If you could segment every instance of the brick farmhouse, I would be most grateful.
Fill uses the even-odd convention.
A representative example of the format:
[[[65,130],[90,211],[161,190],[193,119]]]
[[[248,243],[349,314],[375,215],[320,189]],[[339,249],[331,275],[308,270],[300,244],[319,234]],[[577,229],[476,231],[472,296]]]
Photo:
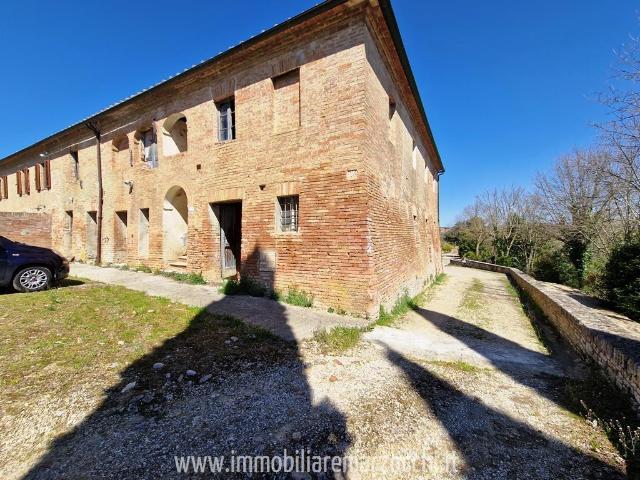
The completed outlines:
[[[390,306],[403,292],[416,293],[442,270],[438,214],[438,180],[443,168],[388,0],[329,0],[177,75],[30,146],[0,160],[0,234],[24,242],[46,244],[80,261],[201,272],[209,281],[244,275],[275,289],[295,288],[313,293],[316,305],[374,317],[381,305]]]

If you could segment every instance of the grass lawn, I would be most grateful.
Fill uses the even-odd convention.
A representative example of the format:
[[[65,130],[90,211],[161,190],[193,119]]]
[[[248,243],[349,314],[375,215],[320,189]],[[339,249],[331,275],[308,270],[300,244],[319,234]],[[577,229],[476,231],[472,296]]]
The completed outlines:
[[[30,294],[0,294],[0,398],[6,411],[22,408],[21,404],[38,395],[62,396],[71,386],[81,384],[89,391],[102,393],[105,388],[115,390],[130,381],[136,381],[141,388],[153,388],[164,382],[167,373],[177,376],[190,369],[201,375],[217,372],[239,358],[246,362],[252,359],[279,358],[293,347],[263,330],[251,327],[233,318],[209,314],[205,311],[123,288],[84,281],[70,281],[66,287]],[[167,366],[156,372],[152,366],[160,361]]]
[[[410,311],[418,308],[428,303],[435,292],[435,288],[445,283],[447,278],[445,273],[440,273],[429,286],[416,296],[412,298],[406,294],[399,298],[389,313],[381,306],[378,318],[366,327],[344,327],[340,326],[327,330],[321,330],[315,333],[314,338],[318,345],[321,351],[327,354],[344,352],[356,346],[359,342],[363,333],[371,330],[377,326],[392,326]]]

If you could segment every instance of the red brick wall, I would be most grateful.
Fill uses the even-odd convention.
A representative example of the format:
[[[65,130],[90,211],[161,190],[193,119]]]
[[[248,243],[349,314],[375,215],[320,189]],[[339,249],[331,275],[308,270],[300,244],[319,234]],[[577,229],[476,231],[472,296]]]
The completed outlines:
[[[438,227],[438,187],[436,170],[430,156],[430,145],[423,143],[408,106],[409,97],[392,75],[392,66],[380,51],[380,44],[368,29],[365,38],[367,64],[366,73],[366,104],[368,109],[365,147],[367,188],[370,205],[368,220],[374,273],[371,277],[371,288],[375,304],[382,304],[389,308],[394,304],[398,296],[406,292],[413,295],[422,290],[442,269]],[[390,100],[396,105],[390,119]]]
[[[183,188],[188,199],[187,270],[201,272],[210,279],[221,279],[219,226],[211,204],[228,201],[242,201],[241,272],[283,291],[292,286],[314,293],[316,305],[354,313],[376,315],[379,304],[392,301],[407,287],[412,293],[440,269],[433,173],[421,155],[417,169],[412,168],[411,137],[418,138],[402,97],[398,94],[397,140],[390,144],[386,89],[394,91],[395,85],[376,49],[367,25],[368,4],[353,2],[291,29],[266,44],[241,51],[177,84],[168,85],[103,117],[101,149],[104,182],[103,263],[120,262],[166,269],[168,261],[163,252],[167,192],[175,186]],[[88,242],[92,234],[87,212],[98,210],[97,149],[88,129],[57,137],[53,145],[40,148],[51,154],[52,190],[17,196],[13,174],[10,178],[10,199],[0,202],[0,210],[32,212],[44,204],[53,215],[54,247],[81,260],[89,260]],[[163,122],[178,112],[187,118],[188,150],[168,156],[163,145]],[[277,196],[299,195],[300,215],[298,233],[279,233],[276,227]],[[217,100],[235,96],[236,139],[224,143],[217,140]],[[158,168],[151,168],[140,160],[137,131],[155,123],[158,140]],[[140,209],[149,209],[149,250],[144,258],[138,255]],[[127,212],[127,232],[120,232],[115,223],[117,211]],[[296,78],[274,83],[274,78],[297,69]],[[74,177],[72,150],[78,150],[79,178]],[[25,152],[23,168],[42,151]],[[274,269],[260,268],[261,258],[275,261]],[[114,143],[126,146],[125,135],[131,150],[114,148]],[[73,225],[69,228],[67,212],[73,212]]]
[[[22,213],[0,212],[0,235],[15,241],[27,244],[32,245],[50,248],[52,243],[51,220],[51,215],[43,213]]]

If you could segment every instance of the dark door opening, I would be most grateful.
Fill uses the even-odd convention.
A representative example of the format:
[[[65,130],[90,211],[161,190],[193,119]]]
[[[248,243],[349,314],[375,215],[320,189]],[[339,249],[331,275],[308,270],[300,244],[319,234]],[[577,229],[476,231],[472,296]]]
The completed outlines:
[[[113,259],[114,263],[125,263],[127,259],[127,249],[128,237],[127,233],[128,223],[128,211],[115,211],[114,226],[114,246]]]
[[[240,265],[241,245],[242,202],[235,202],[233,203],[222,203],[218,205],[218,218],[220,226],[220,235],[221,257],[222,276],[227,277],[235,275],[239,270]]]

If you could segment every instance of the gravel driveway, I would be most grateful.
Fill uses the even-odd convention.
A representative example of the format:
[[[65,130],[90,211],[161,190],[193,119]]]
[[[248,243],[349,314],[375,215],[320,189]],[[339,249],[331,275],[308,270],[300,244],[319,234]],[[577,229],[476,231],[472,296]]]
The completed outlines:
[[[81,412],[82,422],[55,440],[40,461],[26,469],[15,457],[6,478],[19,478],[21,471],[33,479],[83,478],[136,479],[183,478],[194,476],[176,473],[175,455],[277,455],[302,449],[316,455],[347,456],[350,463],[347,473],[327,474],[236,474],[224,471],[213,478],[284,478],[421,479],[609,479],[624,478],[622,460],[602,432],[573,413],[563,393],[563,385],[577,373],[576,365],[548,355],[502,275],[448,266],[448,281],[434,290],[428,303],[394,327],[376,327],[357,348],[339,356],[323,355],[311,339],[292,344],[279,356],[248,362],[241,358],[229,364],[212,381],[201,384],[185,378],[168,378],[162,388],[149,397],[134,388],[123,393],[132,371],[122,372],[122,382],[109,388],[109,393],[97,409],[83,411],[84,407],[92,404],[78,387],[58,408]],[[171,358],[179,344],[168,342],[145,359],[144,366],[158,359]],[[135,371],[135,375],[157,375],[149,368]]]

